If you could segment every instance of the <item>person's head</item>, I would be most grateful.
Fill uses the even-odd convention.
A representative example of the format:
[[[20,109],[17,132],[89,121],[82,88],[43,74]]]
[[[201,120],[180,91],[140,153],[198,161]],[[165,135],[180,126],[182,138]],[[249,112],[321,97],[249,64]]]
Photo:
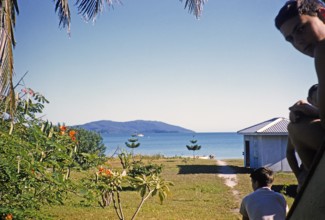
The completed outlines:
[[[272,170],[268,168],[262,167],[259,168],[254,170],[250,175],[252,183],[252,188],[255,190],[262,187],[271,187],[274,180],[274,174]]]
[[[325,7],[323,3],[319,0],[292,0],[287,2],[280,10],[278,14],[275,19],[275,25],[280,32],[284,35],[285,39],[291,43],[296,49],[305,54],[309,56],[314,56],[314,49],[316,44],[320,41],[325,39]]]
[[[318,107],[318,96],[317,94],[318,84],[313,84],[315,85],[311,86],[308,92],[308,94],[307,101],[311,104],[317,107]]]

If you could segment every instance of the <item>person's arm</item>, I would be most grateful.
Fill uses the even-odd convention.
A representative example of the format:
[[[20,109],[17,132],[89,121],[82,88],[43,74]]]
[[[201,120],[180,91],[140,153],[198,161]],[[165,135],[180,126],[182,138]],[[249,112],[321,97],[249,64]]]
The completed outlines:
[[[300,119],[303,117],[319,118],[319,110],[318,108],[314,106],[309,104],[308,102],[304,100],[297,101],[294,105],[289,108],[290,112],[289,117],[291,122],[294,123],[299,122],[299,118]]]
[[[315,66],[317,74],[318,80],[318,97],[319,113],[322,127],[325,128],[325,40],[324,40],[317,44],[315,48],[314,54],[315,60]]]
[[[294,147],[292,143],[291,142],[290,138],[288,138],[287,148],[286,153],[287,160],[289,164],[289,165],[298,180],[299,175],[301,171],[298,165],[298,162],[296,156]]]

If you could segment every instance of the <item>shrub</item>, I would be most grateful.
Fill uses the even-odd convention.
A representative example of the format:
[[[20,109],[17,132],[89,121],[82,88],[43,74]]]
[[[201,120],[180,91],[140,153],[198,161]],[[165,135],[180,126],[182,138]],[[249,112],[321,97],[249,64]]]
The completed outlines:
[[[90,131],[80,128],[77,127],[73,129],[76,131],[77,150],[74,159],[83,169],[87,169],[91,167],[97,166],[99,164],[103,163],[105,159],[105,154],[106,147],[103,143],[103,139],[100,134],[94,131]]]
[[[130,162],[131,158],[131,154],[124,152],[118,155],[120,159],[123,170],[122,172],[106,167],[108,166],[103,165],[99,167],[94,178],[89,178],[83,179],[84,188],[88,190],[86,197],[87,199],[91,200],[100,198],[98,202],[103,209],[113,203],[114,208],[119,220],[125,219],[122,207],[122,203],[120,194],[122,193],[124,188],[132,188],[136,190],[140,193],[140,201],[131,219],[135,219],[146,200],[151,196],[158,195],[161,202],[166,198],[169,192],[169,186],[174,184],[161,178],[160,174],[162,171],[162,165],[150,164],[146,165],[140,161],[136,161]]]
[[[71,167],[77,166],[72,157],[76,151],[77,145],[73,130],[68,130],[65,126],[55,127],[50,123],[37,118],[37,114],[42,113],[45,103],[49,102],[40,94],[30,89],[26,89],[16,97],[15,104],[15,112],[5,112],[9,103],[9,99],[5,98],[0,102],[0,112],[2,116],[0,123],[0,216],[16,219],[23,219],[28,218],[39,219],[43,219],[45,216],[40,216],[38,211],[43,204],[52,204],[63,203],[68,191],[72,190],[73,184],[69,179]]]

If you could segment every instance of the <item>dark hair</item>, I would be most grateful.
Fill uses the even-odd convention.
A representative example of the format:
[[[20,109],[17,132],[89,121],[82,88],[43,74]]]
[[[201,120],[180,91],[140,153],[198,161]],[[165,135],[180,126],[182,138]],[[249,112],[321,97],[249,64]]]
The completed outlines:
[[[313,84],[315,85],[311,86],[308,92],[308,97],[311,98],[313,93],[316,91],[317,91],[318,87],[318,84]]]
[[[274,174],[272,170],[268,168],[262,167],[257,169],[256,169],[252,172],[250,176],[253,181],[256,182],[257,180],[259,187],[263,187],[272,185],[272,184],[274,180]]]
[[[298,15],[307,14],[305,15],[316,16],[318,15],[318,10],[325,7],[323,3],[321,1],[317,0],[290,0],[285,3],[285,4],[280,10],[278,14],[275,19],[275,25],[278,29],[288,20]]]

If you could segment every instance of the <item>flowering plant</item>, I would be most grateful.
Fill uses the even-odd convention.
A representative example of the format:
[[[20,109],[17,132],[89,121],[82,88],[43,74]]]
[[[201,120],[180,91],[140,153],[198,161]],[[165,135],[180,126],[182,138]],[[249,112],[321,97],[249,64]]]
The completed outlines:
[[[154,165],[145,165],[144,163],[137,161],[130,163],[128,154],[124,152],[118,155],[122,165],[122,172],[110,168],[106,165],[99,166],[95,173],[95,178],[84,179],[84,186],[88,189],[88,199],[95,199],[100,197],[101,201],[98,202],[102,208],[109,206],[112,202],[117,215],[120,220],[125,219],[122,207],[121,193],[123,193],[124,188],[133,188],[139,192],[141,198],[134,214],[131,219],[135,219],[146,200],[152,196],[158,195],[161,202],[165,199],[170,191],[169,186],[173,186],[172,182],[164,180],[161,176],[162,166]],[[137,166],[136,173],[132,165],[134,162]],[[90,195],[96,195],[92,197]]]
[[[27,89],[16,95],[15,112],[10,114],[6,112],[6,98],[0,102],[0,112],[2,117],[0,121],[0,217],[6,219],[23,219],[27,218],[40,219],[44,218],[38,211],[42,204],[51,203],[63,203],[66,196],[66,192],[71,189],[72,183],[69,179],[70,169],[74,165],[73,154],[75,150],[76,144],[72,136],[64,134],[65,129],[54,126],[50,122],[44,121],[37,116],[44,109],[44,104],[49,102],[42,95],[30,89]]]

